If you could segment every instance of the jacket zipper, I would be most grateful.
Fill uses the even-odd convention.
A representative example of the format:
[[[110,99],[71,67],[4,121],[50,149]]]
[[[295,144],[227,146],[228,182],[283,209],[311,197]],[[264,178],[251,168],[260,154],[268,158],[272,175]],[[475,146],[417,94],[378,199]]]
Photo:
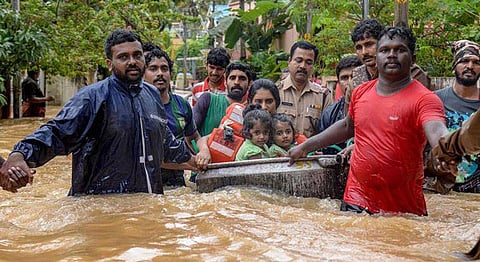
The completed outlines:
[[[145,173],[147,185],[148,193],[152,194],[152,188],[151,183],[146,165],[146,159],[147,161],[146,152],[145,139],[144,134],[143,121],[139,113],[140,130],[141,132],[142,152],[142,156],[140,157],[140,161],[143,165]]]

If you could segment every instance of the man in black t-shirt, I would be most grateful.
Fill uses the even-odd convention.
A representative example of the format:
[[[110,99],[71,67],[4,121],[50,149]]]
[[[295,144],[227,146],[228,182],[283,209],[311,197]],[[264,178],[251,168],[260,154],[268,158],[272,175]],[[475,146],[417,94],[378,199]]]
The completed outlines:
[[[46,102],[53,101],[55,97],[49,96],[45,97],[38,84],[39,71],[28,71],[28,75],[22,83],[22,97],[23,101],[22,106],[22,117],[44,117],[46,109]]]

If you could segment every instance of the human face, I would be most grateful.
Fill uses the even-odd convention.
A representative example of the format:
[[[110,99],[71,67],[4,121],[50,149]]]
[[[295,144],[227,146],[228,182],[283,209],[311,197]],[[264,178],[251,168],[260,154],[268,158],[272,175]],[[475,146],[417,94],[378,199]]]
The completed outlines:
[[[472,86],[476,87],[476,84],[480,76],[480,59],[475,56],[467,56],[463,58],[459,62],[455,67],[454,72],[456,79],[456,81],[462,85],[467,86]]]
[[[246,73],[240,70],[232,70],[226,80],[227,92],[227,96],[236,101],[241,101],[244,97],[248,90],[249,85],[249,81],[248,77]]]
[[[153,84],[155,86],[159,89],[161,93],[169,91],[170,85],[171,76],[170,69],[168,65],[168,61],[163,57],[159,58],[155,56],[148,65],[145,71],[144,80],[149,83]]]
[[[413,62],[411,53],[405,40],[398,37],[391,39],[386,35],[379,40],[378,45],[376,59],[379,75],[383,77],[392,81],[397,81],[410,76],[410,68]]]
[[[289,150],[293,142],[294,134],[290,124],[287,122],[282,122],[278,121],[275,125],[274,128],[274,132],[273,139],[275,144],[281,147],[286,150]]]
[[[347,88],[351,83],[353,72],[354,67],[349,67],[341,70],[340,70],[338,78],[341,90],[345,94]]]
[[[210,65],[212,64],[207,64],[207,72],[209,79],[209,81],[213,83],[218,84],[223,80],[223,77],[225,72],[225,68],[220,66]]]
[[[252,99],[251,103],[257,104],[261,105],[263,109],[267,111],[271,114],[275,114],[277,108],[275,99],[269,89],[259,88],[256,92]]]
[[[132,42],[125,42],[111,47],[112,55],[112,59],[107,59],[107,65],[110,71],[111,71],[123,82],[129,84],[138,83],[142,78],[144,74],[145,70],[145,63],[142,46],[140,42],[136,41]]]
[[[263,147],[269,139],[269,135],[270,129],[268,128],[263,124],[259,121],[257,120],[250,131],[251,138],[251,142],[256,145],[260,147]]]
[[[375,62],[376,55],[376,51],[377,39],[371,37],[367,37],[362,40],[360,40],[354,43],[354,45],[355,51],[357,55],[362,62],[364,64],[368,67],[375,67],[376,65],[376,60]]]
[[[295,83],[305,86],[309,80],[309,76],[313,73],[315,59],[315,55],[314,50],[303,49],[301,48],[296,48],[294,52],[292,57],[289,58],[288,65],[289,73]]]

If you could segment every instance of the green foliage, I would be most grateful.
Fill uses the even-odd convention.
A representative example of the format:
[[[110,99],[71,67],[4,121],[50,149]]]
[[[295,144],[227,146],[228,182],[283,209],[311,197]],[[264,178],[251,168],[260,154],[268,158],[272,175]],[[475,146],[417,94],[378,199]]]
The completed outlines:
[[[107,1],[99,0],[85,1],[71,0],[53,1],[21,0],[21,13],[14,13],[7,1],[0,1],[0,75],[5,78],[34,64],[50,74],[69,76],[82,75],[105,63],[103,44],[108,33],[117,28],[131,28],[140,33],[145,42],[155,42],[174,56],[183,54],[183,51],[171,50],[171,36],[168,31],[174,22],[188,21],[191,32],[196,32],[200,29],[199,20],[207,18],[206,11],[210,1],[178,0],[157,1],[149,0],[115,0]],[[274,69],[279,66],[275,57],[280,51],[273,50],[272,43],[277,39],[289,28],[295,27],[300,36],[316,44],[320,51],[319,59],[316,69],[324,75],[331,75],[341,56],[354,51],[350,38],[350,31],[362,17],[362,0],[347,1],[329,0],[279,0],[277,1],[257,1],[254,9],[247,12],[238,11],[238,16],[230,16],[223,19],[218,26],[210,30],[211,37],[224,35],[227,47],[234,47],[241,37],[252,54],[251,62],[255,65],[260,76],[275,76]],[[445,0],[439,1],[417,0],[409,2],[409,24],[417,37],[417,63],[432,76],[443,76],[451,74],[451,63],[452,57],[449,51],[452,42],[461,39],[469,39],[480,43],[480,0]],[[386,25],[393,25],[394,1],[388,0],[370,0],[370,17],[375,17]],[[187,45],[189,56],[199,56],[199,50],[204,48],[204,38],[200,40],[189,40]],[[311,34],[305,34],[309,27]]]
[[[3,83],[4,79],[8,79],[16,73],[25,68],[38,66],[39,62],[45,55],[47,51],[47,36],[37,24],[28,24],[24,18],[17,12],[12,10],[8,5],[0,4],[0,61],[2,61],[0,64],[0,106],[6,104],[6,97],[2,93],[6,92]]]
[[[270,49],[272,41],[278,38],[291,27],[287,13],[285,12],[286,6],[284,2],[261,1],[257,1],[255,8],[247,12],[239,10],[239,17],[229,16],[222,19],[220,21],[216,28],[210,31],[210,34],[218,35],[225,34],[225,39],[226,47],[233,48],[241,37],[247,45],[247,48],[253,53],[267,51]]]
[[[0,10],[0,62],[0,75],[4,77],[9,77],[14,73],[28,66],[36,65],[41,58],[45,56],[47,49],[47,36],[38,25],[29,25],[22,17],[19,13],[5,7],[4,5]]]
[[[252,54],[246,61],[251,65],[252,69],[256,72],[258,78],[266,78],[275,81],[279,80],[281,70],[287,66],[286,58],[288,58],[288,54],[283,51],[263,51],[257,52]]]

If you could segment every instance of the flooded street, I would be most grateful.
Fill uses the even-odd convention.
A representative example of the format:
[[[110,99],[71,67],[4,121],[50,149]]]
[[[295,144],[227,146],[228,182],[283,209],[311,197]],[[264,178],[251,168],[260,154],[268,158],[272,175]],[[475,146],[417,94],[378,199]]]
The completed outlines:
[[[320,261],[325,260],[348,261],[454,261],[463,260],[462,252],[468,252],[480,236],[480,194],[466,194],[452,193],[448,195],[426,194],[428,216],[372,216],[339,211],[340,200],[295,197],[263,189],[245,188],[228,188],[206,194],[200,194],[191,187],[166,190],[164,195],[133,194],[129,195],[110,195],[79,197],[67,197],[71,181],[71,160],[65,156],[59,156],[37,170],[34,183],[14,194],[4,191],[0,191],[0,261],[7,261],[240,261]],[[46,119],[31,119],[0,120],[0,155],[6,157],[16,142],[46,121]],[[47,107],[47,113],[51,118],[59,107]]]

